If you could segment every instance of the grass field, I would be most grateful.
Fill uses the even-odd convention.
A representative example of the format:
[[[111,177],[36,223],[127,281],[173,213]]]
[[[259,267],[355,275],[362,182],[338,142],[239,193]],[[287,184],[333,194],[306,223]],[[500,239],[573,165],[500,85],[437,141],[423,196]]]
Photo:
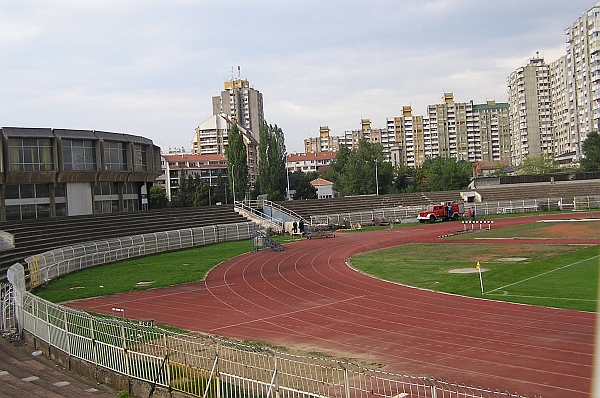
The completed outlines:
[[[252,244],[250,240],[227,242],[185,250],[144,257],[112,264],[98,266],[69,274],[56,279],[35,289],[34,294],[55,303],[79,299],[173,285],[191,282],[203,279],[207,272],[221,262],[251,250]],[[135,286],[140,282],[152,282],[144,286]]]
[[[351,259],[352,266],[364,272],[383,279],[418,287],[461,295],[553,307],[591,311],[595,311],[598,275],[598,246],[546,245],[510,245],[507,250],[507,245],[467,244],[462,245],[452,244],[412,244],[360,254]],[[475,269],[477,262],[481,264],[485,292],[482,296],[479,273],[451,273],[447,271],[468,268]],[[503,258],[529,258],[521,262],[504,262]]]

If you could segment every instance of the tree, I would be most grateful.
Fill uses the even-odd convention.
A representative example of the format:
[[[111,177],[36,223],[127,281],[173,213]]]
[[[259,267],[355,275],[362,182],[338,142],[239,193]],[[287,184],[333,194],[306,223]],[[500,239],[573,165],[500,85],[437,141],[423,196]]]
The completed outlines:
[[[331,163],[331,172],[330,176],[331,180],[334,184],[334,189],[339,192],[343,194],[344,190],[343,176],[346,172],[346,168],[351,152],[349,148],[344,145],[340,145],[335,159]]]
[[[299,180],[297,185],[295,188],[295,193],[293,197],[294,200],[309,199],[314,199],[318,198],[317,191],[316,187],[309,183],[314,179],[307,174],[300,172],[302,175]]]
[[[417,190],[428,191],[436,191],[457,190],[467,188],[470,182],[472,174],[472,168],[470,163],[463,160],[459,161],[455,158],[438,157],[434,158],[427,158],[424,162],[421,168],[421,174],[417,173],[415,176],[415,181]]]
[[[236,200],[243,200],[246,194],[248,182],[248,172],[246,147],[243,140],[242,134],[240,133],[236,123],[233,124],[228,134],[228,145],[225,152],[227,158],[228,178],[230,191]]]
[[[149,201],[149,209],[159,209],[167,207],[168,200],[164,187],[157,185],[155,185],[150,188]]]
[[[540,155],[538,156],[527,156],[521,163],[518,170],[517,174],[522,175],[533,175],[550,174],[558,172],[558,167],[555,166],[552,157],[545,155]]]
[[[582,144],[582,152],[584,156],[580,161],[581,167],[586,171],[600,171],[600,134],[596,131],[592,131],[594,132],[589,133],[587,137]]]
[[[287,184],[286,157],[286,151],[283,131],[276,125],[271,125],[263,122],[260,128],[258,152],[259,153],[258,170],[258,185],[260,194],[266,194],[270,200],[283,200],[286,195]]]
[[[358,147],[351,150],[349,156],[345,159],[343,163],[337,164],[334,169],[337,173],[340,173],[339,180],[341,183],[341,189],[344,195],[357,195],[372,194],[376,193],[378,185],[385,190],[380,182],[379,169],[381,168],[383,173],[388,173],[390,177],[386,177],[387,182],[391,182],[391,168],[385,167],[383,159],[383,147],[377,143],[371,143],[362,137],[358,143]]]

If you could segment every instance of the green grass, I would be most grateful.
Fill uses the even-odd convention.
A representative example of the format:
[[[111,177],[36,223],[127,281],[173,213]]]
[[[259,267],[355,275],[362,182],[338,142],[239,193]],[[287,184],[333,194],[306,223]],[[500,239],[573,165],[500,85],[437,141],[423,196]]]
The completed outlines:
[[[351,259],[351,264],[359,270],[383,279],[428,289],[473,297],[482,297],[478,273],[464,274],[448,273],[450,269],[465,268],[474,268],[479,261],[481,267],[490,270],[482,273],[486,298],[544,306],[589,311],[595,311],[598,279],[598,246],[550,245],[499,245],[467,244],[463,245],[449,244],[412,244],[359,254]],[[507,257],[522,257],[530,259],[523,262],[503,262],[498,260]]]
[[[191,282],[203,279],[208,271],[225,260],[250,251],[253,245],[250,240],[227,242],[205,246],[188,250],[166,253],[153,256],[148,256],[122,262],[98,266],[69,274],[51,281],[35,289],[34,294],[55,303],[79,299],[180,284]],[[135,286],[140,282],[153,282],[146,286]]]

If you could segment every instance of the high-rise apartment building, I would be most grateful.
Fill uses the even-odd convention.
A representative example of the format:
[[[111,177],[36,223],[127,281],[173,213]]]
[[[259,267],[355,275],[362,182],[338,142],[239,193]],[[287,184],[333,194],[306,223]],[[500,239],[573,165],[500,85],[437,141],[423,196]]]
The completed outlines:
[[[401,163],[410,167],[418,167],[422,165],[425,159],[424,119],[423,116],[412,115],[412,110],[411,106],[403,106],[402,116],[387,119],[387,127],[388,137],[394,137],[395,144],[390,150],[390,154],[394,155],[391,160],[395,162],[395,156],[401,157]]]
[[[571,138],[574,126],[571,122],[574,112],[570,109],[571,102],[569,101],[567,80],[569,75],[566,55],[558,59],[550,64],[550,95],[552,107],[552,115],[551,119],[554,139],[554,159],[560,164],[567,164],[578,161],[576,158],[576,153],[573,149]]]
[[[581,144],[591,131],[599,130],[600,116],[600,2],[575,21],[573,25],[566,29],[567,43],[566,65],[568,72],[566,83],[571,110],[570,130],[569,139],[565,137],[562,143],[564,152],[573,152],[573,157],[576,162],[581,158]]]
[[[552,125],[552,109],[550,97],[550,66],[545,63],[543,58],[537,56],[530,59],[527,65],[518,69],[508,76],[508,89],[510,110],[509,117],[511,136],[511,165],[518,166],[528,156],[536,157],[543,155],[554,156],[554,141]]]
[[[330,130],[328,126],[320,126],[319,137],[309,138],[304,140],[305,153],[311,153],[332,151],[337,152],[339,148],[339,137],[330,135]]]
[[[263,101],[263,97],[261,93],[250,86],[248,80],[239,79],[233,79],[224,83],[224,89],[220,95],[212,98],[213,115],[224,114],[230,119],[235,120],[238,125],[243,127],[251,132],[258,141],[260,125],[264,122]]]
[[[506,162],[510,161],[510,144],[511,146],[509,123],[509,103],[497,103],[494,101],[487,101],[486,104],[471,104],[471,109],[472,119],[467,118],[467,127],[469,138],[469,146],[473,148],[469,156],[470,161],[497,162]]]

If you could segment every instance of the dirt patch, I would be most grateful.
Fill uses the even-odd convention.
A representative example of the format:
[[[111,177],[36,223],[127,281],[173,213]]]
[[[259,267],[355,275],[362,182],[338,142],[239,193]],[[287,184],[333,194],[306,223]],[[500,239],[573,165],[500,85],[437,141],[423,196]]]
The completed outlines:
[[[600,238],[600,220],[598,221],[568,221],[547,223],[545,227],[542,230],[544,236],[551,238],[580,239],[587,239],[595,237]]]

